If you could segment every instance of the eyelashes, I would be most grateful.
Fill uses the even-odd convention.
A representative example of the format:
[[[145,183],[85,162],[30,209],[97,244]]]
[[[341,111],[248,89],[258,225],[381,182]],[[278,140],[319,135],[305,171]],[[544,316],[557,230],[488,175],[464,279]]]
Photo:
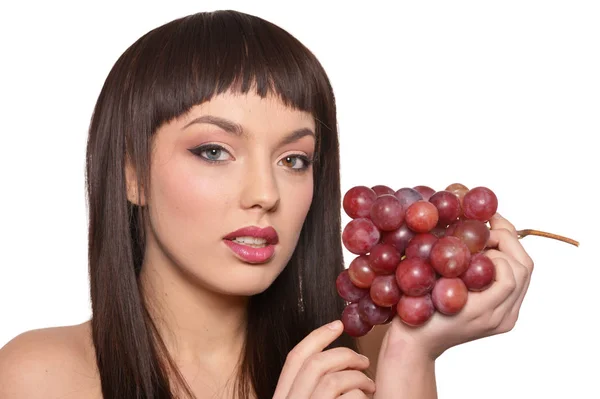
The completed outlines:
[[[220,159],[216,159],[205,156],[203,154],[211,152],[219,154],[224,153],[228,153],[223,147],[213,144],[207,144],[209,145],[204,145],[188,150],[195,155],[206,161],[210,163],[216,163],[223,162],[226,160]],[[215,158],[219,158],[218,156]]]
[[[226,159],[219,159],[223,153],[228,154],[230,153],[224,148],[215,144],[207,144],[188,150],[192,153],[204,161],[212,164],[216,164],[226,162]],[[301,154],[294,154],[286,156],[279,162],[291,160],[292,166],[288,168],[294,172],[299,173],[307,171],[313,163],[313,159]],[[296,167],[296,160],[300,160],[303,164],[299,167]]]

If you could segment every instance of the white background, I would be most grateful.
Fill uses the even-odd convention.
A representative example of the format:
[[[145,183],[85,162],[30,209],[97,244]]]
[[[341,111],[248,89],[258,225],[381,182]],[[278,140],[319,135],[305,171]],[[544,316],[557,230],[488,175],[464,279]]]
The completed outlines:
[[[92,109],[108,71],[125,48],[150,29],[178,17],[200,11],[231,8],[261,16],[289,30],[318,56],[329,74],[337,96],[342,157],[342,192],[356,185],[388,184],[394,188],[424,184],[440,190],[457,180],[469,186],[486,185],[499,196],[499,211],[519,228],[536,228],[579,239],[580,247],[538,237],[525,237],[522,242],[537,266],[516,328],[510,333],[465,344],[447,351],[437,362],[439,398],[600,398],[596,384],[599,370],[598,283],[600,276],[598,199],[600,104],[600,12],[597,1],[484,1],[368,2],[353,6],[340,2],[281,2],[207,1],[129,2],[113,6],[106,2],[21,2],[0,6],[0,192],[0,346],[25,330],[78,323],[88,319],[90,311],[87,282],[87,218],[84,193],[84,164],[86,133]],[[353,258],[345,249],[347,264]]]

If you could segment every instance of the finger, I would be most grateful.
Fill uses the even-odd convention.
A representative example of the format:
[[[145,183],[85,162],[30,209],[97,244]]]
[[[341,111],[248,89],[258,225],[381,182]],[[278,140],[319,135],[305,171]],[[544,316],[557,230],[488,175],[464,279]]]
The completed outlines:
[[[368,399],[372,398],[372,395],[368,395],[364,392],[359,389],[353,389],[353,390],[343,394],[337,399]]]
[[[502,252],[491,250],[488,255],[492,260],[497,259],[504,259],[510,266],[512,270],[516,285],[514,291],[498,306],[493,311],[490,320],[491,324],[495,325],[495,328],[500,330],[497,332],[505,332],[508,325],[511,329],[516,320],[515,307],[519,308],[518,302],[523,299],[528,285],[530,273],[528,269],[514,260]]]
[[[514,316],[515,320],[517,318],[525,296],[528,291],[531,279],[531,275],[528,275],[528,277],[520,293],[511,310],[511,312]]]
[[[314,354],[322,351],[337,338],[343,333],[343,325],[340,320],[336,320],[313,331],[308,335],[290,351],[281,372],[276,390],[274,394],[274,399],[286,398],[298,372],[308,357]]]
[[[497,250],[489,250],[485,253],[492,261],[495,268],[495,278],[491,286],[484,291],[480,292],[471,292],[469,293],[475,300],[471,302],[479,309],[494,309],[501,305],[515,290],[517,286],[513,270],[509,263],[504,256],[498,254]],[[480,312],[478,311],[478,316]]]
[[[520,263],[528,268],[531,272],[533,269],[533,261],[527,253],[517,237],[513,233],[506,229],[502,228],[503,229],[490,230],[490,236],[486,246],[489,248],[496,248],[510,256]]]
[[[309,397],[325,379],[326,386],[329,388],[333,385],[341,383],[335,378],[342,377],[337,372],[348,369],[353,371],[366,369],[369,365],[369,359],[346,347],[339,347],[314,354],[306,360],[298,372],[289,392],[289,396],[302,398]],[[364,375],[361,371],[355,372]]]
[[[491,247],[497,247],[505,252],[510,254],[524,266],[527,268],[528,274],[524,286],[520,290],[519,295],[512,307],[511,312],[516,320],[525,296],[528,290],[532,272],[533,272],[534,262],[525,250],[518,238],[516,227],[506,219],[497,213],[490,219],[490,224],[492,228],[500,231],[495,232],[490,231],[490,239],[488,245]],[[505,240],[501,240],[502,234],[507,235],[501,231],[502,229],[506,229],[511,237]]]
[[[358,389],[364,393],[375,393],[375,383],[362,372],[354,370],[346,370],[333,373],[329,373],[321,378],[313,393],[310,397],[317,398],[336,398],[343,393]],[[309,397],[307,396],[298,396],[301,397]]]
[[[501,215],[500,214],[496,212],[490,219],[489,221],[491,229],[505,229],[512,233],[516,238],[517,236],[517,230],[513,224]]]
[[[521,307],[530,284],[531,278],[531,273],[529,269],[526,269],[525,275],[523,277],[524,282],[518,297],[512,307],[510,311],[510,316],[515,323],[518,317]]]

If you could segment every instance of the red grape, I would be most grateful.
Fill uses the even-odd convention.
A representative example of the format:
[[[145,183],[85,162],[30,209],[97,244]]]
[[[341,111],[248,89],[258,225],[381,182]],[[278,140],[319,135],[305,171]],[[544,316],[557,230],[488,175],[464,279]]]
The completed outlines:
[[[485,187],[475,187],[466,193],[463,200],[463,204],[464,214],[466,218],[471,219],[478,220],[482,222],[486,222],[496,213],[498,205],[498,199],[494,192]]]
[[[381,237],[381,233],[369,218],[358,218],[350,221],[345,227],[342,234],[342,240],[346,248],[351,252],[358,255],[366,254],[371,250],[373,246],[377,244]]]
[[[356,256],[347,268],[336,277],[336,289],[338,294],[347,304],[342,315],[345,332],[354,337],[366,335],[375,325],[391,323],[396,314],[405,325],[416,327],[425,324],[437,311],[445,315],[454,315],[464,308],[470,291],[483,291],[493,284],[496,276],[495,264],[484,252],[490,237],[490,229],[486,222],[496,213],[498,202],[496,195],[488,188],[480,186],[470,189],[459,183],[452,183],[439,192],[426,185],[402,188],[396,191],[387,185],[354,186],[344,195],[343,208],[352,219],[342,231],[342,244]]]
[[[406,224],[402,224],[398,229],[391,231],[385,231],[381,233],[381,242],[390,244],[394,246],[400,253],[400,254],[404,254],[406,248],[409,243],[416,233],[409,229]]]
[[[436,273],[432,266],[424,259],[420,258],[408,258],[401,261],[398,266],[395,273],[398,286],[405,295],[412,296],[421,296],[427,293],[431,292],[436,282]]]
[[[484,249],[490,237],[490,230],[486,224],[477,220],[468,219],[463,221],[458,225],[456,227],[452,234],[452,235],[458,238],[466,244],[472,254],[479,252]]]
[[[343,201],[343,208],[347,215],[353,219],[367,217],[370,215],[371,206],[377,197],[377,194],[371,188],[364,186],[355,186],[348,190],[344,196]]]
[[[446,233],[447,225],[442,223],[441,225],[438,221],[438,225],[428,232],[430,233],[435,236],[435,237],[440,238],[446,235]]]
[[[407,258],[419,257],[424,259],[428,259],[430,255],[431,249],[433,245],[439,238],[430,233],[417,233],[411,240],[405,250],[405,254]]]
[[[397,284],[395,274],[388,275],[380,275],[376,276],[371,285],[369,293],[371,298],[375,304],[384,307],[390,307],[396,305],[401,295],[401,292]]]
[[[459,276],[463,281],[469,291],[482,291],[488,288],[493,282],[495,278],[495,266],[489,257],[483,253],[478,253],[472,256],[471,261],[467,270],[463,274]]]
[[[429,261],[435,270],[441,275],[445,277],[457,277],[466,270],[470,262],[471,254],[468,247],[459,238],[452,236],[447,236],[440,239],[432,246]]]
[[[423,233],[428,232],[434,228],[438,224],[439,217],[437,208],[430,202],[423,200],[419,200],[409,206],[406,210],[405,219],[407,224],[410,229],[418,233]]]
[[[445,235],[447,236],[451,236],[459,225],[463,222],[462,220],[458,220],[448,225],[447,229],[446,227]]]
[[[343,311],[341,316],[341,320],[344,326],[344,331],[349,335],[353,337],[359,337],[365,335],[372,330],[373,326],[367,323],[360,318],[359,311],[359,307],[358,303],[353,303],[346,306]]]
[[[435,307],[440,313],[447,315],[452,315],[458,313],[466,304],[468,297],[468,291],[466,286],[460,278],[452,278],[440,277],[436,282],[431,294],[432,300]]]
[[[400,298],[396,308],[397,314],[402,321],[408,325],[413,326],[420,326],[426,323],[433,315],[435,311],[435,308],[430,294],[426,294],[422,296],[414,297],[404,295]]]
[[[464,197],[464,196],[469,190],[466,186],[460,183],[453,183],[445,188],[445,191],[449,191],[458,196],[461,202]]]
[[[387,194],[395,195],[395,191],[391,188],[385,185],[377,185],[370,188],[379,196]]]
[[[454,194],[449,191],[442,190],[437,192],[430,197],[429,202],[435,205],[438,210],[439,216],[439,222],[445,224],[449,224],[453,222],[460,216],[461,210],[460,201],[458,197]]]
[[[447,191],[451,192],[456,195],[459,199],[460,205],[461,206],[460,215],[461,217],[463,214],[463,200],[465,195],[469,190],[467,187],[462,184],[458,183],[454,183],[446,187],[445,191]]]
[[[368,255],[359,255],[351,262],[348,268],[348,273],[350,279],[354,285],[360,288],[369,288],[375,276],[375,272],[369,267],[369,259]]]
[[[391,308],[390,306],[391,312],[391,313],[389,317],[383,324],[387,324],[392,322],[393,319],[396,315],[396,306],[392,306]]]
[[[361,298],[365,296],[369,293],[369,289],[360,288],[356,286],[351,282],[347,268],[340,273],[336,279],[336,288],[338,293],[340,297],[349,302],[358,302]]]
[[[380,243],[373,247],[369,255],[369,268],[378,274],[393,274],[401,259],[401,255],[394,246],[390,244]]]
[[[419,200],[423,200],[423,196],[419,192],[412,188],[405,187],[396,191],[394,195],[399,199],[403,208],[407,209],[410,205]]]
[[[404,210],[398,199],[394,195],[386,194],[380,196],[373,202],[370,213],[370,218],[377,228],[384,231],[389,231],[394,230],[400,227],[404,220]]]
[[[423,185],[419,185],[414,187],[413,188],[413,189],[420,193],[424,200],[429,200],[430,198],[436,191],[432,188],[428,186]]]
[[[364,296],[358,303],[358,307],[359,315],[361,319],[371,325],[376,325],[383,324],[395,313],[392,311],[392,307],[382,307],[375,304],[369,296]]]

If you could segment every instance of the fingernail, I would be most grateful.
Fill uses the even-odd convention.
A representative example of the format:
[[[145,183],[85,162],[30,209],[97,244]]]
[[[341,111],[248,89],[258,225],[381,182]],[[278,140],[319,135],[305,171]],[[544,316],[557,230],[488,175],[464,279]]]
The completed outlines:
[[[365,356],[361,354],[359,354],[360,358],[365,361],[368,362],[370,362],[368,357]]]
[[[328,328],[335,331],[339,330],[342,324],[340,320],[335,320],[327,325]]]
[[[376,392],[376,387],[377,389],[375,382],[375,381],[367,376],[367,377],[373,385],[372,390],[373,393]]]

